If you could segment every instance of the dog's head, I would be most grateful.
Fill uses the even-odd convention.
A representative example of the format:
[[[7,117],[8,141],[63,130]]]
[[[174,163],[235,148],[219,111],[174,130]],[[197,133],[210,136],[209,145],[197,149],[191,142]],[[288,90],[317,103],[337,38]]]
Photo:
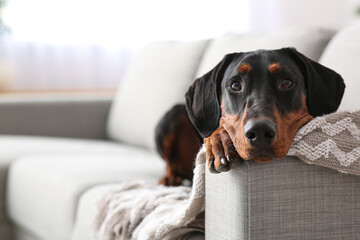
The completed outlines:
[[[227,131],[241,157],[247,160],[252,159],[259,162],[264,162],[285,156],[298,129],[314,117],[330,113],[336,111],[341,101],[345,87],[343,80],[339,74],[306,57],[292,48],[285,48],[277,50],[259,50],[254,52],[238,53],[229,54],[209,72],[195,81],[186,94],[186,104],[189,116],[191,120],[203,138],[209,137],[214,130],[221,126]]]

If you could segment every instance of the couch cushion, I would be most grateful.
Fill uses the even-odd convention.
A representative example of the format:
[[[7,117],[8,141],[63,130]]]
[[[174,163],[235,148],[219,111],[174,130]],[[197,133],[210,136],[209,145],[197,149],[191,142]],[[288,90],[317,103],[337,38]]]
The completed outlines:
[[[74,139],[66,138],[44,137],[17,136],[11,135],[0,135],[0,209],[0,221],[6,221],[4,203],[5,187],[8,165],[16,158],[30,154],[55,153],[120,153],[127,152],[131,149],[136,152],[138,148],[125,145],[114,142],[97,140]]]
[[[92,153],[121,153],[124,151],[128,151],[129,148],[134,149],[139,149],[138,147],[127,145],[112,141],[69,138],[53,137],[29,136],[3,135],[0,135],[0,144],[1,148],[0,155],[0,163],[13,160],[14,159],[31,154],[54,153],[77,153],[81,152]]]
[[[196,76],[200,77],[211,69],[222,59],[225,54],[233,52],[239,52],[252,51],[260,49],[274,49],[286,47],[295,47],[299,51],[303,53],[311,59],[318,60],[323,50],[331,38],[334,34],[334,31],[314,28],[293,28],[270,34],[256,35],[229,34],[212,41],[207,50],[197,72]]]
[[[145,179],[155,183],[163,173],[165,168],[164,162],[159,159],[157,155],[148,151],[135,151],[129,148],[121,153],[61,154],[50,154],[34,155],[21,158],[17,160],[10,166],[7,187],[7,197],[6,195],[8,213],[11,220],[23,228],[34,233],[43,239],[61,240],[70,239],[75,222],[76,209],[80,195],[89,188],[95,185],[106,183],[113,183],[120,182],[124,180]]]
[[[134,61],[127,74],[120,86],[114,102],[111,108],[107,130],[110,138],[129,143],[154,148],[154,129],[161,116],[176,103],[184,102],[184,95],[193,80],[199,62],[207,45],[207,41],[197,41],[184,43],[174,42],[166,42],[154,43],[147,46]]]
[[[96,216],[98,203],[102,196],[113,188],[116,184],[109,184],[107,185],[102,185],[93,187],[88,190],[81,195],[78,206],[76,212],[76,219],[72,237],[72,240],[82,240],[93,239],[95,231],[94,230],[94,220]]]
[[[360,105],[360,73],[359,69],[360,59],[360,23],[359,23],[343,29],[335,36],[324,51],[323,55],[321,57],[320,62],[325,65],[341,74],[345,82],[346,87],[343,99],[339,109],[342,110],[349,110],[358,109]]]

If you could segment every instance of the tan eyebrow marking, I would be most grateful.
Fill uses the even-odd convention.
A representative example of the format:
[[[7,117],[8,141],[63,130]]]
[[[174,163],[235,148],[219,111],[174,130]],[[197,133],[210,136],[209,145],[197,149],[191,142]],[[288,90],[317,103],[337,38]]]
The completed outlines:
[[[251,68],[248,64],[244,63],[245,64],[241,64],[238,68],[239,69],[237,69],[239,73],[248,73],[251,69]]]
[[[270,73],[278,73],[280,72],[282,68],[280,64],[281,63],[274,63],[270,65],[269,68]]]

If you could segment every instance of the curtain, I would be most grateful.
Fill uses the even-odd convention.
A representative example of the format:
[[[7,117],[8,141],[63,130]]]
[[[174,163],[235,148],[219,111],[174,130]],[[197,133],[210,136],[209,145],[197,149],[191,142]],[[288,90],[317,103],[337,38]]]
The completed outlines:
[[[115,0],[10,0],[2,14],[4,21],[12,31],[7,40],[0,41],[0,60],[13,70],[11,85],[11,89],[19,90],[24,89],[78,89],[115,88],[122,79],[131,60],[136,52],[144,45],[152,41],[167,40],[188,41],[216,37],[228,32],[244,32],[247,27],[247,0],[220,0],[216,1],[198,0]]]
[[[131,54],[126,48],[108,49],[104,47],[96,45],[82,46],[49,44],[32,42],[5,41],[0,44],[1,61],[3,65],[3,71],[12,71],[5,77],[12,78],[8,88],[15,90],[26,90],[79,89],[112,89],[116,87],[122,78],[129,63],[131,58]],[[9,81],[6,78],[2,81]]]

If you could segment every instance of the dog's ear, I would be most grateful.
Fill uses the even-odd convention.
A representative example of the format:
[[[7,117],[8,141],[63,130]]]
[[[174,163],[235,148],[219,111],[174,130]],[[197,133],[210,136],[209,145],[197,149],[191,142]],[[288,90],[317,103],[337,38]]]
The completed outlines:
[[[286,48],[282,50],[289,52],[291,58],[300,66],[304,78],[307,95],[306,103],[310,114],[315,117],[334,112],[337,110],[341,102],[344,93],[345,87],[344,81],[340,75],[334,71],[312,60],[300,53],[294,48]]]
[[[238,54],[234,53],[225,56],[222,61],[217,64],[214,68],[203,76],[195,80],[195,81],[190,87],[185,96],[186,98],[186,106],[188,113],[190,119],[202,137],[205,138],[211,135],[214,130],[218,127],[221,114],[220,102],[221,94],[221,83],[223,79],[225,71],[234,58]]]

